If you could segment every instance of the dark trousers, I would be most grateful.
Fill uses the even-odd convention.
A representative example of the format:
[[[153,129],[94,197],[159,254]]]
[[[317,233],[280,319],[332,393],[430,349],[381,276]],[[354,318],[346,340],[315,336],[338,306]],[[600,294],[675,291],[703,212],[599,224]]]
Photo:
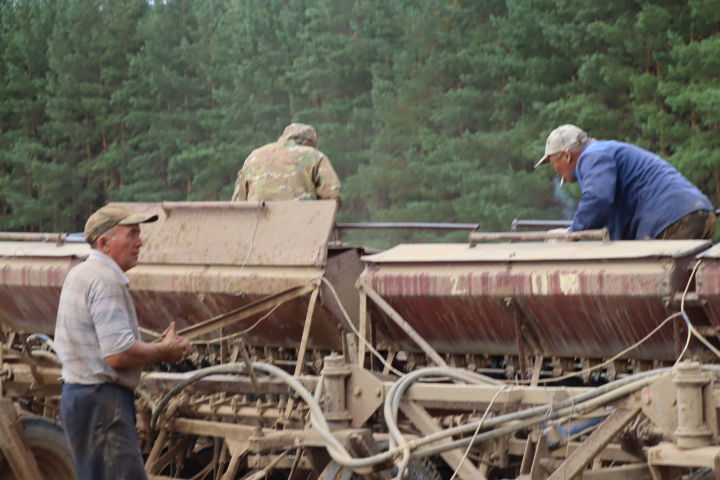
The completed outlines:
[[[77,384],[64,384],[61,397],[61,414],[66,438],[69,443],[76,469],[78,480],[140,480],[147,479],[135,425],[135,412],[134,395],[130,390],[113,384],[81,385]]]
[[[695,239],[712,239],[715,233],[716,225],[716,216],[714,211],[706,210],[699,210],[689,214],[672,224],[657,236],[657,239],[664,240]]]

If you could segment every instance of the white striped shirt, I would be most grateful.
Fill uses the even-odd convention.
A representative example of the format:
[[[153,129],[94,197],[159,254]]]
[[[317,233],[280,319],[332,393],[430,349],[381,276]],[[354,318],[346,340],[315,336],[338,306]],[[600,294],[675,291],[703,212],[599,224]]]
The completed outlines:
[[[135,307],[128,289],[129,280],[114,260],[94,248],[86,261],[72,269],[65,280],[60,298],[55,333],[55,344],[62,366],[62,380],[67,383],[89,384],[115,383],[133,390],[139,383],[141,368],[114,369],[105,361],[105,357],[123,352],[132,346],[140,337]]]

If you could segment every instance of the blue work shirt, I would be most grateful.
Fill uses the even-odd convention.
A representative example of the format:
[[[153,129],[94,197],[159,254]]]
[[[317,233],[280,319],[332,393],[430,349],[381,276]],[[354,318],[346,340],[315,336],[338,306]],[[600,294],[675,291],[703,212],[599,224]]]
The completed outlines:
[[[600,140],[589,143],[580,155],[574,174],[580,185],[582,194],[570,231],[579,231],[607,227],[612,240],[652,239],[657,237],[663,230],[686,215],[699,210],[714,210],[710,200],[671,165],[658,156],[637,146],[617,141]]]

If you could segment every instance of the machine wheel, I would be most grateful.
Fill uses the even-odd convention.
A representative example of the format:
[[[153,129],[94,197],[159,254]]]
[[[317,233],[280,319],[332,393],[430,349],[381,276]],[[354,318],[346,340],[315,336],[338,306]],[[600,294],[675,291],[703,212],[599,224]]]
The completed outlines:
[[[40,417],[27,416],[20,418],[25,431],[26,441],[34,455],[42,477],[60,480],[75,480],[75,473],[71,454],[62,429],[59,425],[47,419]],[[11,471],[8,463],[0,451],[0,480],[12,480],[16,478]]]
[[[411,461],[408,466],[405,478],[412,480],[440,480],[440,475],[433,463],[426,459]],[[323,470],[317,480],[359,480],[361,476],[354,474],[352,470],[342,466],[334,461],[331,461]],[[392,472],[393,476],[397,474],[397,469],[393,467]]]

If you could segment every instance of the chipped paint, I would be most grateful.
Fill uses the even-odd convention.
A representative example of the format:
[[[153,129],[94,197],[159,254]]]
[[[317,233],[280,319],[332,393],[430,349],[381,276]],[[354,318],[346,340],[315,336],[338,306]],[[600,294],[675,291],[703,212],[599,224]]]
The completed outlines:
[[[532,288],[531,293],[535,295],[546,295],[550,292],[549,283],[549,279],[548,274],[544,272],[540,273],[532,272],[530,275],[531,286]]]
[[[558,274],[559,280],[560,291],[565,295],[576,295],[580,293],[580,276],[576,273],[562,273]]]

